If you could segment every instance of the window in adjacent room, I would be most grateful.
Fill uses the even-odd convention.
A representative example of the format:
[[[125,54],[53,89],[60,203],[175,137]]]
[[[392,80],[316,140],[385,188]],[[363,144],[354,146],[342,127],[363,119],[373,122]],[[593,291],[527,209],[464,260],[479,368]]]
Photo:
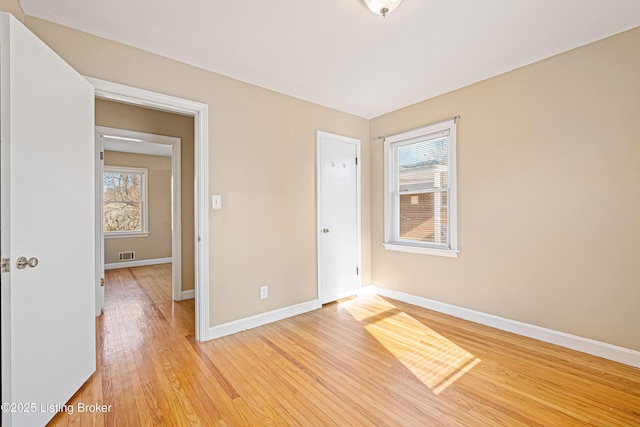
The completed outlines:
[[[457,257],[456,174],[456,118],[447,121],[408,131],[385,138],[385,249],[395,250],[453,257]]]
[[[120,237],[138,235],[146,235],[148,231],[147,206],[147,180],[148,170],[143,168],[105,166],[103,176],[103,190],[104,230],[105,236],[114,237]]]

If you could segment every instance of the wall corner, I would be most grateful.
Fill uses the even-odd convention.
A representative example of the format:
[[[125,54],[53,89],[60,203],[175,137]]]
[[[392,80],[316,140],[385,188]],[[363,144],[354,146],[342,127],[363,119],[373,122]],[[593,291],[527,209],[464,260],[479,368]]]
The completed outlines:
[[[0,0],[0,11],[8,12],[15,16],[20,22],[24,23],[25,19],[25,14],[20,4],[19,0]]]

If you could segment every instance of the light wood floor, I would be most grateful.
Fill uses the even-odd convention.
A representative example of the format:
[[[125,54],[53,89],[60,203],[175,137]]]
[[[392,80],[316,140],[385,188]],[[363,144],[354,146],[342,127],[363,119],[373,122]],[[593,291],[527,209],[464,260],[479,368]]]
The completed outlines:
[[[69,403],[99,403],[113,406],[107,414],[59,413],[51,424],[91,426],[213,425],[228,426],[294,425],[315,426],[441,426],[640,426],[640,370],[376,296],[348,299],[300,316],[205,343],[194,342],[194,301],[171,303],[170,265],[107,271],[105,314],[97,320],[98,370]]]

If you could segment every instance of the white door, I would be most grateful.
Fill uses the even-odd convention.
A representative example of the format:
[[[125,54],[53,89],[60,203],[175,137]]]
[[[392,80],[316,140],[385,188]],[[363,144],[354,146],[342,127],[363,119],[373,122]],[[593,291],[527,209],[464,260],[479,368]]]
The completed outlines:
[[[361,286],[360,273],[360,216],[359,167],[358,163],[360,140],[318,131],[317,136],[317,147],[318,167],[317,171],[318,193],[317,201],[318,205],[318,241],[319,263],[318,267],[319,281],[319,299],[324,304],[352,294]]]
[[[2,12],[0,16],[1,110],[0,114],[1,154],[0,169],[1,221],[0,255],[10,271],[1,273],[1,302],[2,402],[13,403],[15,411],[2,411],[2,426],[42,426],[55,415],[51,405],[65,404],[95,370],[95,338],[94,293],[95,255],[93,107],[94,88],[12,16]],[[30,266],[21,269],[16,265],[19,257],[32,259]]]

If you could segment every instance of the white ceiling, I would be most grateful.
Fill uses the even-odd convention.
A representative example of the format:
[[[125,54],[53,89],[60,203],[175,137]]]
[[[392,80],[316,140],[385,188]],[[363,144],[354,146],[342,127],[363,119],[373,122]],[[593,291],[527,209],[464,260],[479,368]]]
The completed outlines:
[[[640,0],[404,0],[398,9],[385,19],[368,11],[361,0],[134,0],[20,0],[25,13],[152,52],[282,93],[366,118],[371,118],[450,91],[640,25]]]

